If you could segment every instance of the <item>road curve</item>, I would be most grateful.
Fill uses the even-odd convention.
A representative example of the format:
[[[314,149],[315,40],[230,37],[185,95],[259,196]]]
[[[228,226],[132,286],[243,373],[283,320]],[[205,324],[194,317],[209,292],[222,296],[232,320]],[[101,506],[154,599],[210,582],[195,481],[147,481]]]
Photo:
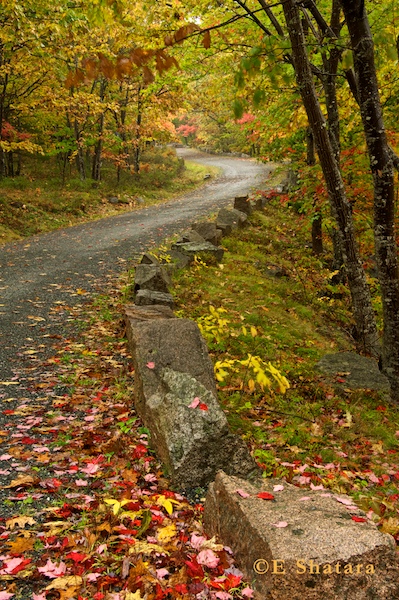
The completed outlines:
[[[64,303],[70,306],[82,302],[93,290],[101,290],[107,280],[136,260],[140,253],[160,243],[166,237],[183,230],[197,217],[206,216],[220,207],[231,204],[233,198],[264,186],[273,165],[262,165],[251,159],[213,156],[181,147],[178,152],[181,157],[206,165],[219,167],[222,171],[220,176],[196,191],[186,194],[175,200],[112,217],[36,236],[0,247],[0,401],[6,390],[2,383],[12,378],[26,358],[23,349],[37,347],[46,355],[46,338],[60,331],[69,313],[53,310]]]

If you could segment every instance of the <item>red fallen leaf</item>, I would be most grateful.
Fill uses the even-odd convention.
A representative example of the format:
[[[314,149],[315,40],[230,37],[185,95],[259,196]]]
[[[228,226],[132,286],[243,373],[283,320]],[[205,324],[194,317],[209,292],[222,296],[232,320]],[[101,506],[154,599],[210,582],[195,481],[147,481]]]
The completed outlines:
[[[164,490],[163,492],[162,490],[162,495],[166,497],[164,498],[175,498],[176,495],[175,492],[174,492],[170,490]]]
[[[204,576],[204,572],[202,567],[198,563],[195,557],[191,560],[184,561],[187,567],[187,572],[188,576],[194,579],[203,579]]]
[[[223,581],[210,581],[208,585],[216,589],[227,591],[240,585],[242,578],[239,576],[229,573]]]
[[[141,507],[140,503],[132,500],[132,501],[124,505],[124,510],[133,511],[139,511]]]
[[[76,552],[69,552],[65,557],[65,558],[73,560],[76,563],[82,562],[86,561],[89,557],[86,555],[82,553]]]
[[[85,462],[89,464],[99,464],[105,461],[105,457],[101,454],[96,457],[88,457],[84,459]]]
[[[350,518],[356,522],[366,522],[367,520],[367,519],[362,517],[358,517],[353,515],[353,516]]]
[[[267,500],[274,500],[274,498],[275,498],[273,494],[266,492],[261,492],[257,494],[257,497]]]
[[[11,409],[7,409],[3,411],[2,410],[2,414],[7,415],[14,414],[15,411]]]
[[[73,511],[73,507],[69,505],[66,503],[65,502],[62,508],[57,509],[57,514],[62,517],[67,518],[72,515]]]
[[[178,584],[174,586],[174,590],[179,593],[182,594],[188,594],[188,589],[186,584]]]
[[[55,478],[51,478],[53,479],[49,479],[41,481],[39,485],[44,488],[51,492],[56,490],[63,485],[61,481]]]
[[[147,453],[148,449],[147,447],[142,444],[138,444],[135,448],[133,452],[133,458],[140,458],[144,456]]]
[[[31,563],[31,559],[27,558],[28,559],[25,559],[13,569],[10,573],[11,575],[15,575],[16,574],[22,570],[30,563]]]
[[[376,410],[380,412],[384,412],[388,409],[385,406],[381,405],[380,405],[376,407]]]
[[[162,589],[160,585],[158,584],[156,584],[156,593],[155,600],[161,600],[164,598],[170,597],[169,594],[173,593],[173,589],[169,587]]]
[[[36,440],[26,436],[20,439],[21,443],[28,445],[32,444],[36,444],[39,443],[39,440]]]
[[[208,407],[205,403],[200,403],[199,406],[200,410],[207,411],[209,410]]]

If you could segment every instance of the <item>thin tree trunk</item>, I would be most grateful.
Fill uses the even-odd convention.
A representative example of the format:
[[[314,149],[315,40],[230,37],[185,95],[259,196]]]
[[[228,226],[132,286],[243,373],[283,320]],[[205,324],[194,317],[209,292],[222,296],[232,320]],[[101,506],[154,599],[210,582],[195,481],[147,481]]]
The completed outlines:
[[[85,167],[84,154],[82,145],[81,134],[77,121],[75,118],[74,129],[75,133],[75,137],[77,145],[76,164],[80,178],[82,181],[86,179],[86,172]]]
[[[312,222],[312,251],[314,255],[319,256],[323,254],[323,248],[322,225],[322,215],[321,211],[317,211],[315,206],[316,211],[313,215]]]
[[[376,323],[369,290],[356,243],[350,205],[346,196],[341,175],[327,131],[327,126],[319,102],[314,85],[298,8],[295,0],[286,0],[283,4],[285,18],[291,42],[293,61],[298,85],[307,114],[309,123],[312,129],[319,158],[325,179],[333,215],[337,222],[339,232],[344,253],[344,259],[352,301],[352,305],[358,341],[364,351],[376,356],[380,354],[380,348]]]
[[[136,130],[136,134],[134,156],[134,172],[138,175],[140,171],[141,141],[141,133],[142,111],[141,86],[139,86],[137,94],[137,107]]]
[[[364,2],[351,0],[341,0],[351,40],[353,53],[359,103],[374,183],[374,231],[376,260],[381,290],[384,321],[382,367],[390,381],[392,394],[395,400],[399,401],[399,285],[397,247],[395,229],[395,195],[393,166],[384,126],[374,59],[374,47]]]
[[[307,151],[306,164],[310,166],[314,166],[316,162],[315,147],[314,139],[311,127],[309,126],[308,126],[306,134],[306,145]]]
[[[92,167],[92,179],[96,181],[100,181],[101,175],[101,160],[103,141],[103,135],[105,115],[103,110],[98,121],[97,141],[95,145],[94,152]],[[107,83],[105,79],[102,79],[100,85],[100,91],[99,93],[100,101],[103,102]]]

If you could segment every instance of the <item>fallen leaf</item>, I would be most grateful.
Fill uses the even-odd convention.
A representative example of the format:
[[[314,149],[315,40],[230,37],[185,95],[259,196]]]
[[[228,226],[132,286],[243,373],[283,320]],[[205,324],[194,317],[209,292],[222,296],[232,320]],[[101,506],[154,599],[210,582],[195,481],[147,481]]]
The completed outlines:
[[[258,497],[265,500],[274,500],[274,498],[275,498],[273,494],[266,492],[261,492],[257,494],[257,498]]]
[[[1,489],[5,489],[19,487],[24,486],[28,487],[39,482],[39,478],[38,477],[34,477],[30,475],[20,475],[19,477],[13,480],[12,480],[10,484],[6,486],[1,486],[0,485]]]
[[[275,523],[271,523],[271,525],[277,528],[284,528],[288,526],[288,523],[284,521],[282,521]]]
[[[353,500],[349,498],[344,498],[336,496],[333,497],[339,502],[347,506],[351,505],[353,504]]]
[[[60,577],[51,582],[45,589],[48,590],[55,589],[59,590],[63,590],[67,589],[71,587],[78,587],[82,585],[83,581],[82,577],[78,576],[67,576],[65,577]]]
[[[195,398],[194,398],[190,405],[187,407],[192,408],[197,408],[200,403],[200,399],[201,398],[197,397]]]
[[[241,489],[237,489],[236,492],[239,495],[244,498],[250,497],[250,494]]]
[[[207,549],[202,551],[197,555],[197,563],[206,566],[210,568],[214,568],[219,564],[220,560],[220,559],[211,549]]]
[[[141,595],[139,590],[138,589],[135,593],[127,591],[125,596],[125,600],[143,600],[143,598]]]
[[[32,537],[18,537],[17,539],[11,542],[8,542],[9,547],[9,551],[14,554],[22,554],[33,549],[36,540]]]
[[[150,554],[154,551],[163,554],[170,554],[161,546],[156,544],[138,541],[129,549],[129,554]]]
[[[160,543],[166,543],[170,541],[175,536],[177,532],[176,527],[174,523],[171,524],[163,527],[158,531],[157,538]]]
[[[58,564],[48,559],[46,564],[42,567],[38,567],[38,571],[46,576],[50,578],[58,578],[66,572],[66,564],[62,561]]]
[[[12,530],[17,524],[19,528],[24,528],[26,524],[31,525],[35,524],[36,520],[31,517],[20,515],[22,516],[12,518],[7,520],[6,521],[6,528]]]

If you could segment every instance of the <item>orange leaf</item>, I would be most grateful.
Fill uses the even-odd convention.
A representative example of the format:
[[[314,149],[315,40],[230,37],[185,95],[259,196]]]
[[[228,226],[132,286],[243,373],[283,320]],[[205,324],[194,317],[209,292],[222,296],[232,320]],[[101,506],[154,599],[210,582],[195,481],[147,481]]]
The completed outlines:
[[[210,49],[211,42],[211,38],[210,31],[205,31],[205,32],[203,36],[203,41],[202,41],[204,48],[208,49],[209,47]]]
[[[18,537],[15,541],[8,543],[10,552],[17,555],[22,554],[27,551],[29,551],[33,549],[35,543],[35,539],[33,537],[27,538],[22,537]]]
[[[143,69],[143,78],[145,83],[148,84],[152,83],[155,79],[155,78],[151,70],[146,66],[144,66]]]

